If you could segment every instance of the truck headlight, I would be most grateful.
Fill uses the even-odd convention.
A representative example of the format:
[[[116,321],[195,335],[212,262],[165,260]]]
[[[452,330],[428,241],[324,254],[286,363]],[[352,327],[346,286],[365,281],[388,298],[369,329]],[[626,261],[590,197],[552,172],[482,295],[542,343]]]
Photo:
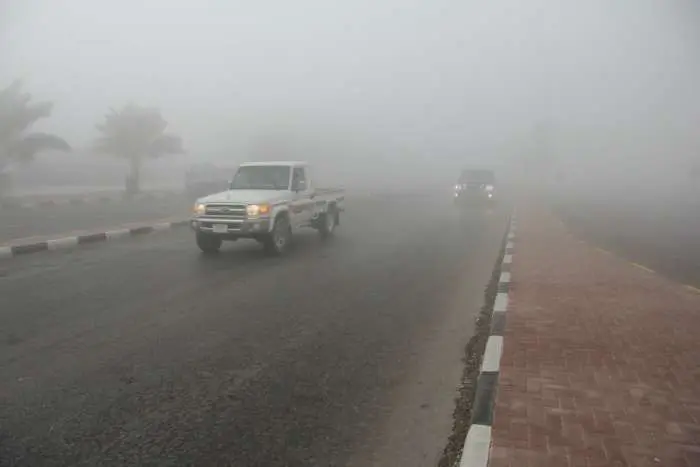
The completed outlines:
[[[252,218],[261,216],[269,214],[270,210],[270,204],[253,204],[246,207],[246,212],[247,216]]]
[[[206,205],[201,203],[196,203],[194,206],[193,210],[194,214],[199,215],[204,215],[206,212]]]

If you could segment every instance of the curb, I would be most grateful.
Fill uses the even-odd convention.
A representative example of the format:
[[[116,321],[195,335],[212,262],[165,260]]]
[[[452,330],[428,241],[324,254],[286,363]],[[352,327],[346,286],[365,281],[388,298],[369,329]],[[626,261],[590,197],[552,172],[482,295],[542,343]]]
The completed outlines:
[[[488,467],[492,433],[493,415],[500,370],[500,363],[503,346],[503,335],[505,330],[506,318],[509,302],[509,293],[511,282],[510,268],[513,260],[516,220],[514,212],[511,217],[505,250],[502,262],[496,297],[491,315],[491,326],[477,382],[470,424],[464,444],[460,461],[458,467]]]
[[[41,252],[72,248],[85,245],[90,245],[126,237],[138,236],[156,232],[168,230],[189,225],[189,219],[145,225],[139,225],[134,227],[82,234],[83,235],[65,237],[41,241],[37,242],[0,246],[0,258],[11,258],[24,255]]]

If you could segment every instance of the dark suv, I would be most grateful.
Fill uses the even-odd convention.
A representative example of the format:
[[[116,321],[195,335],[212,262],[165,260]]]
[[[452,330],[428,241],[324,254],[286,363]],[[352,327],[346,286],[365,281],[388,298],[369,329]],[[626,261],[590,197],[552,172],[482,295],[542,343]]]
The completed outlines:
[[[455,204],[460,205],[493,205],[496,201],[496,182],[493,170],[477,169],[463,170],[455,186],[454,197]]]

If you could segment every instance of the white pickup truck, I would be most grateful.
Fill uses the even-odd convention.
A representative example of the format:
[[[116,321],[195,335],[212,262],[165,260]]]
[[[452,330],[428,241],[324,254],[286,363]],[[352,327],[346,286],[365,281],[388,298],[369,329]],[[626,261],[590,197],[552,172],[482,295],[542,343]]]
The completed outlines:
[[[204,253],[213,253],[219,250],[223,241],[244,238],[253,239],[263,244],[267,252],[277,255],[284,253],[289,246],[293,233],[302,228],[312,228],[318,230],[323,238],[332,235],[340,220],[340,214],[344,209],[344,192],[340,189],[315,188],[309,165],[304,162],[286,162],[251,162],[242,164],[238,167],[227,191],[200,198],[195,204],[191,225],[196,234],[197,245]]]

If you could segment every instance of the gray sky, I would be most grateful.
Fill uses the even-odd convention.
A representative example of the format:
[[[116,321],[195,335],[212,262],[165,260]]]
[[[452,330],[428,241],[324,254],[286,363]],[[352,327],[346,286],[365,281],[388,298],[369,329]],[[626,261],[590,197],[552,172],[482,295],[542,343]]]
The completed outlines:
[[[237,145],[262,125],[290,125],[370,134],[420,154],[455,159],[465,152],[485,150],[526,131],[536,122],[545,118],[563,125],[608,125],[646,127],[669,121],[688,126],[689,117],[700,118],[698,91],[700,46],[700,16],[693,0],[505,0],[488,2],[469,0],[354,0],[350,1],[290,0],[0,0],[5,11],[0,12],[0,84],[17,77],[26,77],[31,93],[56,102],[54,118],[42,125],[80,145],[94,136],[94,125],[110,106],[119,106],[129,101],[160,107],[193,152],[211,150],[218,144]]]

